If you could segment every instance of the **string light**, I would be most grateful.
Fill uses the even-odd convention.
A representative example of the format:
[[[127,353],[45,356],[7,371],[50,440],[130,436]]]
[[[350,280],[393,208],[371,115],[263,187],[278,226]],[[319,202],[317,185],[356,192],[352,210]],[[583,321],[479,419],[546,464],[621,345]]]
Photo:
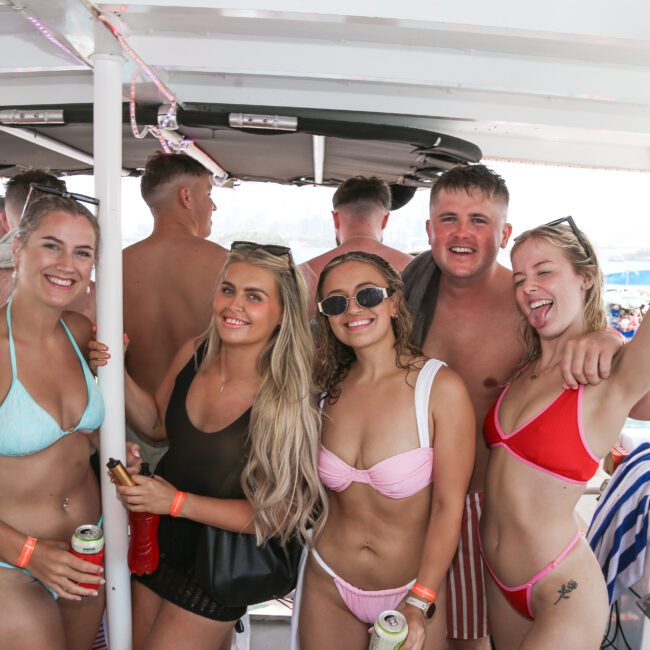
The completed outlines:
[[[16,9],[23,14],[27,21],[31,23],[36,29],[52,43],[64,52],[82,66],[88,66],[88,63],[80,58],[57,38],[39,19],[34,16],[27,14],[24,8]]]

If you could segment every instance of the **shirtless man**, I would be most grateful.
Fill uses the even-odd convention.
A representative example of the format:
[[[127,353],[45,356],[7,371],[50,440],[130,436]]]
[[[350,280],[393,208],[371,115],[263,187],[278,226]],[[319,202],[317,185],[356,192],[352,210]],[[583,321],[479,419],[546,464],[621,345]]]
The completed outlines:
[[[375,254],[388,261],[399,273],[413,260],[412,256],[382,244],[383,231],[387,225],[391,204],[391,193],[388,185],[378,178],[357,176],[349,179],[339,186],[333,197],[333,209],[332,214],[335,230],[337,247],[300,265],[301,270],[308,284],[310,312],[313,317],[316,309],[315,298],[316,288],[321,271],[330,260],[339,255],[351,251],[361,251]]]
[[[141,182],[141,194],[151,211],[154,219],[153,231],[149,237],[126,248],[123,254],[124,301],[124,328],[129,340],[125,362],[131,375],[139,385],[153,396],[178,349],[184,342],[206,330],[212,313],[212,300],[217,278],[227,255],[225,248],[205,239],[210,233],[215,205],[212,200],[213,180],[209,170],[187,155],[158,153],[149,158]],[[143,446],[143,457],[153,463],[156,459],[151,447]],[[142,444],[140,440],[127,433],[128,438]]]
[[[447,629],[449,649],[490,650],[483,568],[477,544],[478,528],[488,451],[483,442],[481,433],[485,415],[522,356],[523,348],[518,335],[521,317],[516,307],[511,271],[496,262],[499,249],[505,247],[513,229],[507,220],[509,195],[504,179],[482,165],[454,168],[441,176],[432,189],[430,203],[430,217],[426,225],[432,250],[418,256],[403,274],[408,302],[414,316],[415,335],[426,356],[444,360],[466,383],[476,414],[478,440],[474,470],[470,484],[458,553],[449,571],[447,589]],[[562,364],[563,376],[567,384],[596,383],[608,376],[612,357],[622,344],[616,334],[604,332],[575,340]]]
[[[0,306],[5,305],[13,290],[13,261],[12,246],[15,229],[20,221],[28,195],[30,202],[36,200],[41,193],[35,190],[29,195],[31,182],[64,192],[66,188],[65,182],[42,170],[31,170],[15,175],[6,182],[5,189],[6,190],[4,211],[0,211],[0,230],[4,229],[6,233],[0,240]],[[88,293],[84,294],[70,305],[69,309],[83,314],[94,322],[95,318],[95,304],[94,283],[90,284]]]

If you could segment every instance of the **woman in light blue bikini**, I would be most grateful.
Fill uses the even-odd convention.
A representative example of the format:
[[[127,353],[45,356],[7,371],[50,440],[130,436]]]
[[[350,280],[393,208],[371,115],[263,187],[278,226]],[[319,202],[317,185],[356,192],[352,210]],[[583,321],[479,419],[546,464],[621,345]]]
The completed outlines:
[[[92,324],[85,316],[65,310],[87,289],[96,256],[99,232],[95,217],[77,201],[59,196],[45,196],[28,205],[14,239],[15,288],[9,303],[0,309],[0,502],[0,644],[4,650],[29,647],[57,650],[90,648],[96,636],[104,605],[103,580],[97,567],[66,552],[72,533],[80,525],[100,520],[99,486],[88,461],[98,443],[97,432],[105,414],[101,394],[80,350],[86,350]],[[78,581],[98,586],[90,589],[79,586]]]

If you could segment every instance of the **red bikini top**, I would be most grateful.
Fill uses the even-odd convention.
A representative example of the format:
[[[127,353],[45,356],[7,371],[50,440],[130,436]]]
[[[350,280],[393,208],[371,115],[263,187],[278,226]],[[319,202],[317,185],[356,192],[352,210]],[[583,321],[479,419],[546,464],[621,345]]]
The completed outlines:
[[[563,390],[546,408],[508,435],[504,434],[499,422],[499,409],[508,387],[502,393],[498,400],[487,413],[484,424],[484,439],[489,448],[502,446],[510,453],[529,465],[563,480],[574,483],[586,483],[595,473],[600,461],[590,450],[585,439],[582,427],[582,411],[583,385],[577,390]]]

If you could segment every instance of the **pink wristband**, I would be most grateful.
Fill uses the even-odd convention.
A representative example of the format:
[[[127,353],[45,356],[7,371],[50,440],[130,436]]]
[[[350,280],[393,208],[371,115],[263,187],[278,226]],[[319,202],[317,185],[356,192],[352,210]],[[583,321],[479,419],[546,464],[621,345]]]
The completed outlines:
[[[180,491],[177,491],[175,495],[169,510],[169,515],[173,517],[178,517],[181,513],[182,507],[188,493]]]
[[[434,602],[437,595],[436,592],[416,582],[412,588],[411,587],[411,592],[415,595],[429,602]]]
[[[20,568],[26,568],[28,565],[35,547],[38,540],[35,538],[28,535],[21,550],[16,566]]]

